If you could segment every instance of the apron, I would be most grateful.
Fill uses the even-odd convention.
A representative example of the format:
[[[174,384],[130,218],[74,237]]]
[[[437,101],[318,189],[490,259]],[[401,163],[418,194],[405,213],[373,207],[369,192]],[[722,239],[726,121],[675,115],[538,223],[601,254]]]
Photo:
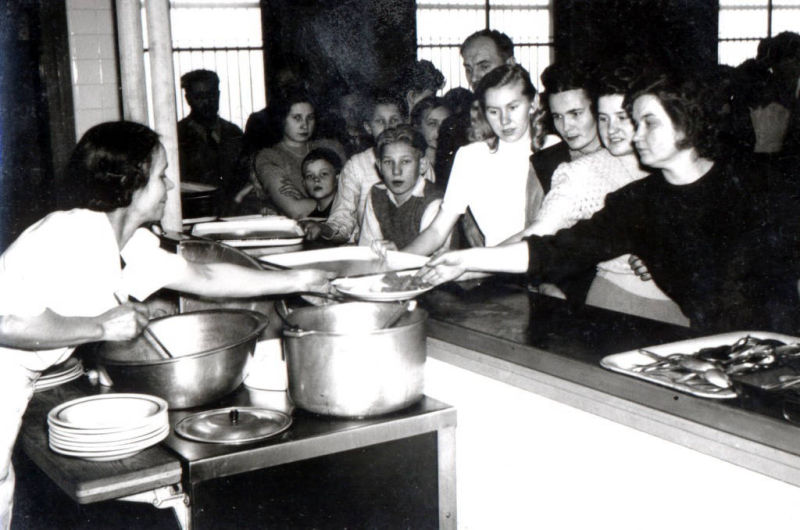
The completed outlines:
[[[3,398],[0,402],[0,530],[9,530],[11,525],[15,479],[11,458],[23,415],[33,394],[35,381],[39,376],[39,372],[29,370],[19,366],[6,366],[1,368],[0,380],[3,390]]]

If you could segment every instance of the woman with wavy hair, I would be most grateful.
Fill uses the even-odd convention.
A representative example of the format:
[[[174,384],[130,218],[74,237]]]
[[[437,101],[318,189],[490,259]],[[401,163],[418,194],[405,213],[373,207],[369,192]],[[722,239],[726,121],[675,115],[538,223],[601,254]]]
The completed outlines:
[[[761,192],[754,185],[757,179],[749,178],[753,167],[738,161],[731,165],[719,157],[718,99],[709,85],[693,80],[681,80],[661,75],[641,82],[625,100],[635,124],[634,144],[643,164],[653,170],[651,174],[606,196],[604,209],[568,228],[547,236],[533,235],[518,243],[490,249],[471,249],[448,253],[432,260],[421,276],[433,284],[454,279],[469,271],[527,273],[533,283],[558,282],[606,260],[631,252],[644,261],[658,287],[677,303],[694,328],[710,331],[741,329],[767,329],[797,332],[799,303],[796,282],[800,275],[798,255],[797,199],[786,194]]]
[[[128,301],[129,296],[141,301],[162,287],[208,297],[248,297],[311,290],[327,290],[328,283],[325,271],[258,271],[227,263],[200,264],[186,261],[183,257],[161,249],[158,237],[144,227],[162,219],[171,182],[166,176],[167,156],[157,134],[146,126],[131,122],[109,122],[94,126],[85,133],[72,153],[60,199],[71,208],[54,212],[32,225],[0,256],[0,386],[3,390],[0,414],[0,528],[10,527],[14,482],[11,454],[25,408],[33,393],[34,384],[42,371],[67,359],[77,345],[90,342],[127,340],[137,336],[148,323],[149,311],[145,304]]]

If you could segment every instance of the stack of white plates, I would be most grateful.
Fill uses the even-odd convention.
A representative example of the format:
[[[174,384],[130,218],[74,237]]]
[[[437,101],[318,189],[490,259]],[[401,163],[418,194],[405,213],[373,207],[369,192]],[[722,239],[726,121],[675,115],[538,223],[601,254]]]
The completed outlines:
[[[52,409],[48,415],[49,437],[50,448],[57,453],[93,461],[110,461],[130,457],[166,438],[170,432],[167,412],[168,406],[166,401],[158,397],[144,394],[104,394],[81,398],[64,403]]]
[[[55,366],[43,372],[35,384],[35,391],[39,391],[51,388],[74,380],[80,378],[83,374],[83,367],[81,361],[75,357],[71,357],[65,362]]]

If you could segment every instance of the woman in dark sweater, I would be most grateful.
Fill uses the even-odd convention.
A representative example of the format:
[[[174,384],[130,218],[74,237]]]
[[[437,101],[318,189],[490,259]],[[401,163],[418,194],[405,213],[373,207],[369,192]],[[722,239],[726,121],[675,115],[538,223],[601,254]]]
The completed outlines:
[[[527,272],[533,283],[556,282],[597,263],[628,252],[637,255],[645,262],[658,286],[680,306],[695,328],[711,331],[751,328],[796,332],[800,303],[797,290],[798,269],[798,197],[784,189],[759,189],[752,172],[767,170],[748,160],[718,160],[719,145],[714,117],[715,97],[695,81],[674,81],[663,76],[644,84],[628,98],[636,126],[634,141],[642,163],[655,170],[652,174],[607,196],[605,207],[591,218],[550,236],[534,237],[510,246],[450,252],[430,261],[422,277],[435,284],[457,278],[466,271]]]

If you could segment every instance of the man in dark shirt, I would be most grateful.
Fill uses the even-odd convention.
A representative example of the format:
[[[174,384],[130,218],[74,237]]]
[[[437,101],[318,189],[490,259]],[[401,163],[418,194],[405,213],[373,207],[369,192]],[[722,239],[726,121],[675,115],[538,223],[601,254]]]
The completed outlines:
[[[215,198],[213,202],[213,214],[217,215],[225,212],[233,197],[247,182],[246,169],[242,159],[242,130],[234,124],[221,118],[218,114],[219,104],[219,78],[215,72],[207,70],[194,70],[181,76],[181,85],[185,92],[186,100],[191,109],[190,114],[178,123],[178,134],[181,182],[206,184],[215,188]],[[184,209],[189,206],[184,198]]]

